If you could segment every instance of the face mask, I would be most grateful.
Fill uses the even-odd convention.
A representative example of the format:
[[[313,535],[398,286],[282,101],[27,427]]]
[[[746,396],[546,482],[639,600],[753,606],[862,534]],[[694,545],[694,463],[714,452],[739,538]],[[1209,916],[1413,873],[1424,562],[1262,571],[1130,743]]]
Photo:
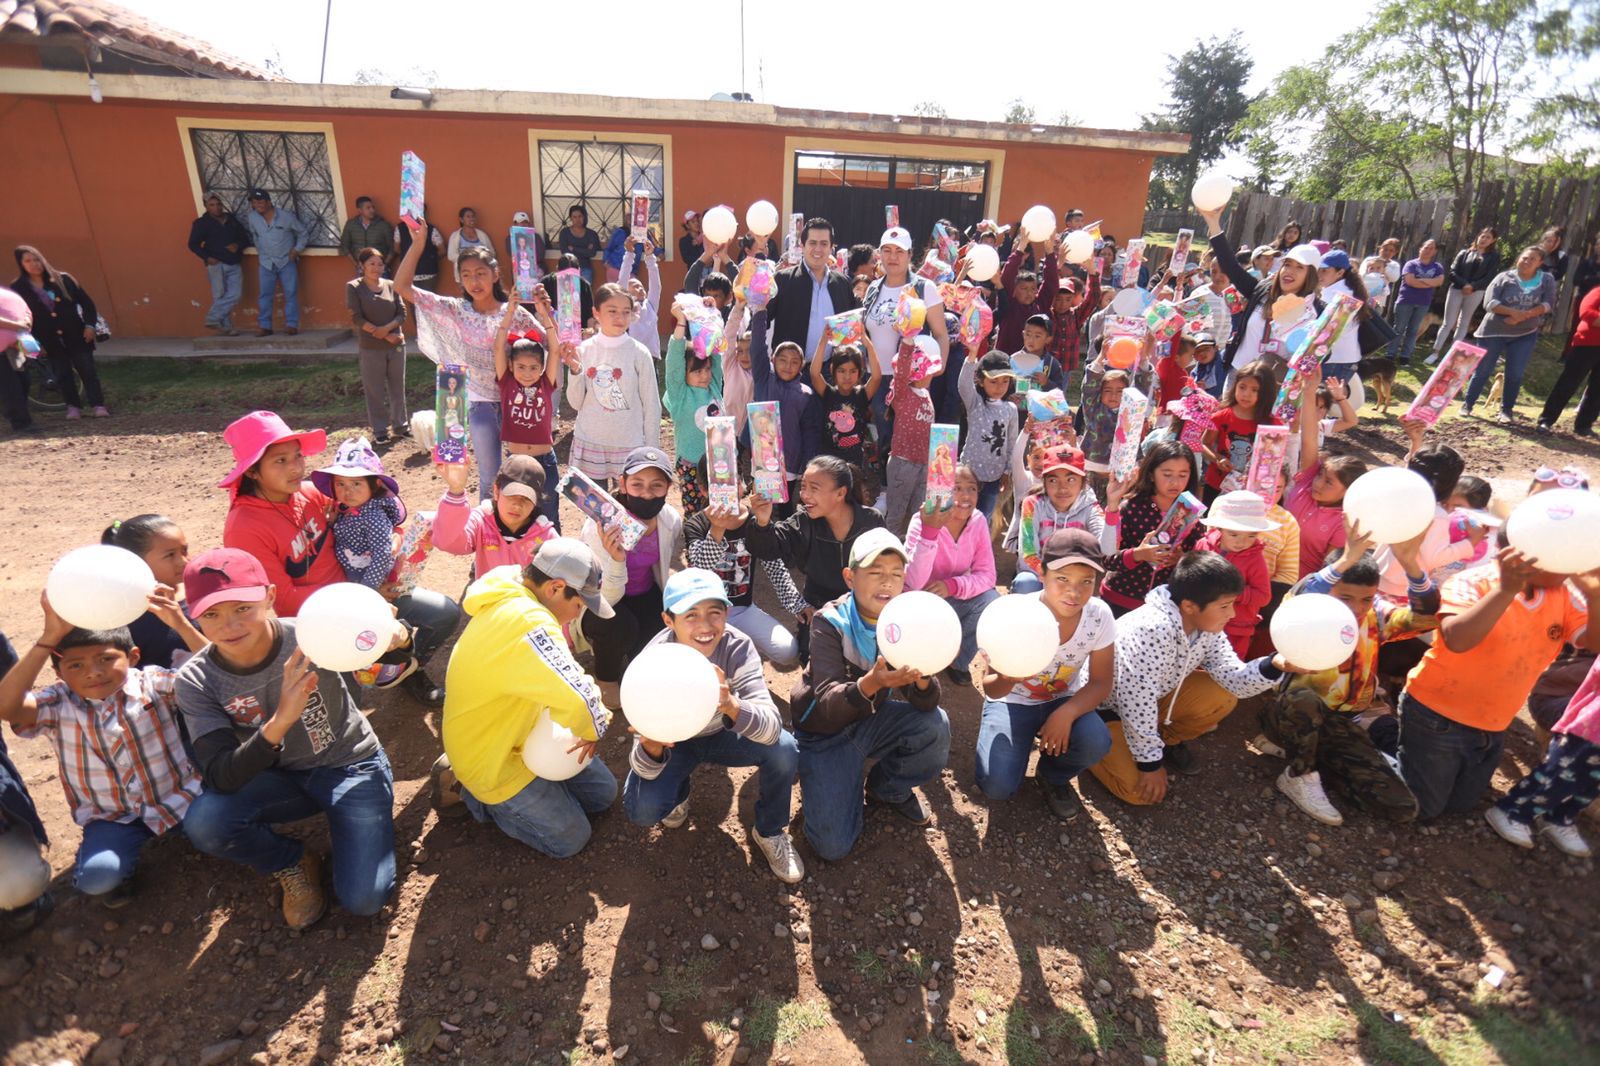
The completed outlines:
[[[628,512],[638,519],[646,521],[653,519],[658,516],[667,501],[666,497],[648,498],[635,497],[627,494],[620,494],[618,500]]]

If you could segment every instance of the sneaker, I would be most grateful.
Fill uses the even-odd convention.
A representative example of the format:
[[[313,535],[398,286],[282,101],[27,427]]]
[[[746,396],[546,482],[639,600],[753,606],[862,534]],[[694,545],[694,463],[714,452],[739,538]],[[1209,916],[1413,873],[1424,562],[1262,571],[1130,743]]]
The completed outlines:
[[[1523,822],[1512,819],[1500,806],[1492,806],[1485,813],[1486,820],[1498,835],[1508,842],[1519,847],[1531,849],[1534,845],[1531,827]]]
[[[110,413],[107,407],[103,405],[98,405],[93,408],[93,413],[94,417],[101,418],[110,417]]]
[[[1515,419],[1512,415],[1502,411],[1496,415],[1495,420],[1499,425],[1510,425],[1514,423]]]
[[[372,442],[375,446],[380,445],[385,445],[391,443],[391,436],[387,430],[376,434],[373,437]]]
[[[412,433],[409,424],[401,421],[392,431],[394,436],[404,438],[408,438],[412,437]]]
[[[1069,783],[1056,785],[1040,777],[1036,779],[1043,793],[1046,804],[1051,813],[1060,821],[1069,823],[1077,819],[1083,812],[1082,802],[1075,788]]]
[[[230,326],[221,329],[221,336],[234,337],[239,335],[239,330]]]
[[[661,819],[660,824],[665,828],[674,830],[682,827],[687,822],[689,810],[687,798],[670,811]]]
[[[1181,775],[1190,776],[1197,774],[1201,771],[1202,765],[1198,757],[1186,742],[1166,745],[1162,761],[1165,766]]]
[[[1252,741],[1252,745],[1258,752],[1272,757],[1287,758],[1287,752],[1264,734],[1260,734]]]
[[[1589,858],[1594,853],[1575,825],[1559,825],[1543,820],[1540,825],[1540,834],[1548,838],[1551,844],[1568,856],[1579,858]]]
[[[1276,787],[1308,816],[1321,823],[1332,826],[1342,825],[1344,820],[1342,815],[1326,795],[1317,770],[1298,776],[1292,776],[1286,767],[1276,780]]]
[[[273,330],[269,328],[258,328],[255,332],[256,337],[263,337],[273,335]]]
[[[952,666],[947,668],[947,672],[952,682],[959,687],[964,688],[972,686],[972,674],[967,670]]]
[[[880,798],[869,791],[867,795],[869,804],[887,807],[916,826],[926,826],[931,822],[932,816],[918,792],[913,788],[902,801],[894,802]]]
[[[393,688],[418,668],[415,658],[403,664],[377,664],[354,672],[357,681],[366,686],[383,689]]]
[[[81,418],[82,413],[79,407],[69,405],[66,409],[65,419],[70,420],[76,420]]]
[[[1436,351],[1428,356],[1425,360],[1425,364],[1429,366],[1436,366],[1441,357],[1440,353]]]
[[[326,911],[326,896],[321,884],[322,864],[320,856],[308,847],[299,863],[272,875],[279,883],[283,891],[282,908],[285,921],[292,930],[303,930],[316,922]]]
[[[445,691],[443,687],[435,684],[420,667],[401,680],[400,686],[411,698],[427,707],[442,707],[445,700]]]
[[[1553,433],[1553,427],[1550,423],[1540,420],[1536,427],[1536,432],[1542,436],[1547,436]]]
[[[54,909],[55,901],[51,893],[47,891],[32,902],[17,908],[6,910],[0,909],[0,944],[23,936],[39,926]]]
[[[430,771],[431,795],[431,806],[442,817],[454,817],[468,812],[462,796],[462,786],[453,771],[448,754],[441,754],[434,762]]]
[[[760,836],[752,826],[751,837],[765,857],[772,871],[779,880],[788,884],[798,883],[805,878],[804,866],[786,829],[770,837]]]

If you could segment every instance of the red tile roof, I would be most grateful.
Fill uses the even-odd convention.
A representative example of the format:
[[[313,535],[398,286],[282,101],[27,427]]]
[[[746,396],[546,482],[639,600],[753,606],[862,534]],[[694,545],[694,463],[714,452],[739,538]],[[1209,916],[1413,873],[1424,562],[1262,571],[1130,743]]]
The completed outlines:
[[[204,76],[258,80],[278,80],[273,75],[217,50],[205,42],[167,28],[115,4],[97,0],[0,0],[0,35],[13,38],[23,36],[40,39],[65,34],[75,34],[109,51],[119,52],[142,62],[165,63]]]

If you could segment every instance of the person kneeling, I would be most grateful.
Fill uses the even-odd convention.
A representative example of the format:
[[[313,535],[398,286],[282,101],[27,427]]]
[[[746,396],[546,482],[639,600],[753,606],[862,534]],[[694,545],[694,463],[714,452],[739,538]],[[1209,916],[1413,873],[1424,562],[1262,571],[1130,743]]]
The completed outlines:
[[[1168,767],[1186,775],[1199,772],[1198,761],[1186,743],[1210,731],[1244,698],[1264,692],[1285,674],[1279,658],[1241,662],[1224,632],[1245,582],[1237,569],[1216,553],[1196,551],[1185,554],[1173,570],[1170,584],[1152,589],[1144,605],[1120,618],[1116,643],[1116,678],[1107,708],[1120,720],[1111,722],[1112,750],[1090,770],[1109,791],[1130,804],[1156,804],[1166,796]]]
[[[803,880],[805,869],[788,834],[792,788],[798,771],[798,750],[793,736],[786,731],[765,682],[761,657],[751,638],[727,624],[730,603],[721,577],[709,570],[691,567],[670,577],[663,592],[665,630],[650,641],[651,645],[677,643],[703,654],[714,665],[721,683],[721,698],[715,713],[697,736],[673,745],[637,735],[630,756],[630,770],[624,785],[624,805],[631,821],[644,827],[659,823],[672,830],[687,822],[691,775],[701,762],[719,766],[756,766],[759,770],[759,793],[752,836],[777,877],[788,884]]]
[[[211,643],[186,661],[177,674],[178,701],[202,772],[205,790],[191,805],[183,827],[195,847],[206,854],[245,864],[281,883],[284,921],[295,930],[317,922],[326,908],[320,855],[295,839],[277,833],[271,826],[326,813],[331,837],[335,894],[347,911],[359,915],[377,914],[395,883],[392,769],[377,736],[357,706],[342,674],[316,668],[297,644],[295,619],[276,618],[271,611],[277,592],[257,558],[239,549],[221,547],[189,560],[183,575],[186,603],[199,629]]]
[[[594,757],[594,748],[610,723],[610,713],[602,704],[599,687],[574,660],[562,630],[588,611],[601,618],[613,618],[613,608],[601,597],[602,569],[590,547],[572,537],[545,540],[526,567],[502,566],[489,571],[469,587],[463,605],[471,618],[450,654],[441,734],[445,753],[435,765],[436,804],[444,809],[456,784],[468,811],[480,822],[491,822],[509,836],[548,856],[561,859],[577,854],[588,843],[592,830],[587,816],[609,809],[618,791],[615,777],[606,765]],[[576,749],[586,763],[575,776],[558,782],[539,778],[523,763],[522,748],[542,712],[548,711],[552,721],[581,739]]]
[[[1116,623],[1108,605],[1095,594],[1104,569],[1097,538],[1085,529],[1071,527],[1051,534],[1039,554],[1045,587],[1032,595],[1048,607],[1057,622],[1059,645],[1048,667],[1028,679],[1004,677],[994,673],[985,655],[980,659],[985,700],[977,741],[976,776],[979,788],[993,800],[1014,796],[1024,777],[1036,735],[1042,751],[1035,774],[1052,815],[1065,822],[1076,820],[1083,805],[1071,781],[1100,760],[1110,749],[1110,734],[1095,709],[1110,694],[1115,670]]]
[[[928,825],[932,816],[915,788],[938,775],[949,759],[950,726],[940,703],[939,682],[912,669],[894,669],[878,654],[876,625],[883,608],[905,588],[906,550],[897,537],[882,527],[863,532],[854,542],[842,577],[851,591],[820,609],[812,620],[811,659],[789,698],[800,758],[800,775],[806,837],[822,858],[835,861],[849,853],[862,832],[864,813],[861,791],[866,760],[878,760],[865,779],[867,801],[887,806],[915,825]],[[890,699],[894,689],[902,689],[904,700]]]

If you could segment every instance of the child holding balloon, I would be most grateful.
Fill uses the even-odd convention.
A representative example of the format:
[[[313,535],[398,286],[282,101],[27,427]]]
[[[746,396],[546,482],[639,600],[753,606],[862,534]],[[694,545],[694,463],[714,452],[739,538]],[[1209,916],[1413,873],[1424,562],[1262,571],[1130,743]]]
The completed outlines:
[[[159,584],[151,600],[151,609],[128,626],[143,667],[176,668],[192,653],[201,649],[208,642],[189,619],[178,596],[182,585],[182,573],[188,557],[188,541],[183,531],[171,518],[158,514],[143,514],[124,520],[115,521],[102,532],[101,543],[123,548],[143,558]]]
[[[140,655],[127,628],[93,631],[74,627],[54,611],[47,596],[40,596],[44,625],[39,639],[0,680],[0,716],[23,738],[48,737],[56,752],[59,775],[75,820],[84,832],[74,868],[73,887],[115,909],[132,899],[131,877],[145,842],[182,826],[202,788],[199,770],[191,762],[180,726],[174,672],[160,667],[139,667]],[[36,691],[32,687],[48,661],[60,680]]]

